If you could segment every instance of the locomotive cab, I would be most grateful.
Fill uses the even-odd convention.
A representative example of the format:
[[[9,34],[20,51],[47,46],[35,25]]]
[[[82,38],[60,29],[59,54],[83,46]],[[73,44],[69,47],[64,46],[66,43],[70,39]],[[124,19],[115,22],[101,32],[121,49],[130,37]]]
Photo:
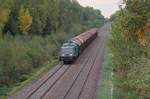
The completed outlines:
[[[79,47],[74,43],[70,42],[66,42],[66,44],[65,42],[61,48],[60,53],[60,61],[64,61],[64,63],[68,63],[72,62],[78,57],[79,53],[79,48],[78,50]]]

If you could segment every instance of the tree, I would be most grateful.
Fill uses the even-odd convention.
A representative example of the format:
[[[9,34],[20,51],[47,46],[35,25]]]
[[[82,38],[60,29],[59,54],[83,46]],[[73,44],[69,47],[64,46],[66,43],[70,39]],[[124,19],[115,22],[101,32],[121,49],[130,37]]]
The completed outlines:
[[[149,13],[150,5],[150,1],[148,0],[125,0],[126,4],[125,8],[122,9],[122,11],[118,11],[115,15],[112,16],[113,23],[112,28],[112,34],[111,45],[111,50],[113,54],[113,63],[115,72],[115,76],[118,80],[119,81],[118,85],[121,90],[122,93],[119,95],[128,99],[138,99],[136,98],[147,99],[149,96],[149,92],[150,86],[148,83],[148,79],[150,79],[149,73],[149,69],[150,63],[149,64],[150,55],[150,51],[149,53],[150,47],[150,11]]]
[[[29,12],[28,8],[24,8],[24,6],[22,6],[20,10],[19,17],[20,26],[20,30],[24,33],[23,34],[27,35],[28,34],[28,30],[29,30],[32,23],[32,17]]]
[[[43,34],[43,30],[46,24],[47,20],[48,9],[47,8],[48,4],[48,0],[29,0],[28,3],[28,5],[27,5],[31,14],[32,18],[32,23],[31,28],[29,32],[34,35],[42,35]]]
[[[60,9],[59,8],[60,1],[58,0],[48,0],[47,3],[48,1],[47,5],[47,9],[46,7],[47,13],[47,17],[46,15],[47,20],[45,26],[43,30],[43,34],[46,35],[46,34],[50,34],[50,32],[54,31],[55,33],[57,29],[58,31],[59,25],[59,15],[60,17],[59,13]]]
[[[0,14],[1,12],[0,17],[0,39],[1,39],[3,34],[3,30],[5,25],[8,20],[9,16],[11,10],[10,9],[13,3],[11,0],[1,0],[0,3]]]

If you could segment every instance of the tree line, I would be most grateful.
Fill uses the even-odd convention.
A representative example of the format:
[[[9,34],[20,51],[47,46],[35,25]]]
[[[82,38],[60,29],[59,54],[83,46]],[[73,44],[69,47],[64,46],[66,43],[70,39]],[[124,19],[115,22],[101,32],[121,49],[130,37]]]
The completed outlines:
[[[76,0],[0,0],[0,13],[1,11],[0,20],[0,32],[1,36],[8,34],[14,35],[18,34],[29,35],[41,35],[43,36],[51,33],[49,32],[55,32],[61,29],[66,32],[70,32],[69,31],[73,32],[71,29],[78,26],[76,25],[85,26],[86,28],[87,24],[89,27],[94,26],[98,26],[102,24],[104,20],[104,18],[99,10],[94,10],[93,8],[87,7],[85,8],[80,5]]]
[[[149,13],[150,5],[150,0],[124,0],[125,5],[126,4],[125,8],[121,8],[121,10],[112,15],[111,20],[113,21],[112,28],[112,36],[110,44],[112,53],[113,53],[113,64],[114,68],[115,78],[117,78],[117,82],[116,87],[118,91],[119,95],[118,96],[119,99],[148,99],[150,96],[149,91],[150,93],[150,75],[149,77],[150,69],[150,11]]]

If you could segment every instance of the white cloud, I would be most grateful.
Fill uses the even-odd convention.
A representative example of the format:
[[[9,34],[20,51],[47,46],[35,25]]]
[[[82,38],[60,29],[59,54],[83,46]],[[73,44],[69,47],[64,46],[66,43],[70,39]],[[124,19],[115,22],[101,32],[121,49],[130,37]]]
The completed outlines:
[[[99,9],[103,12],[101,13],[106,17],[110,17],[111,15],[112,14],[117,10],[119,9],[118,6],[120,2],[120,0],[78,0],[81,5],[86,6],[90,6],[96,8],[94,9]]]

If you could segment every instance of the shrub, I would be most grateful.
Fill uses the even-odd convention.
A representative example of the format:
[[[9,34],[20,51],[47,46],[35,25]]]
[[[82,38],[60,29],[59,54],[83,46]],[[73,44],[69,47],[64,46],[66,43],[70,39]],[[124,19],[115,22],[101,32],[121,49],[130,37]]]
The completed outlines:
[[[52,54],[57,52],[55,50],[58,48],[53,44],[51,43],[48,37],[46,38],[44,38],[37,36],[31,38],[27,37],[22,37],[18,36],[14,38],[10,37],[8,37],[3,40],[0,45],[0,84],[8,84],[12,83],[17,82],[25,75],[29,73],[34,69],[42,66],[47,62],[51,60],[55,54]]]
[[[150,36],[149,37],[150,32],[149,27],[150,27],[149,23],[150,23],[149,19],[150,19],[149,9],[148,7],[150,4],[149,0],[142,1],[134,0],[127,0],[127,2],[126,6],[122,11],[118,11],[113,18],[112,31],[112,36],[110,45],[112,53],[113,53],[113,62],[115,74],[115,76],[117,79],[118,83],[116,86],[121,90],[120,93],[120,97],[124,97],[126,99],[146,99],[150,97],[149,92],[150,87],[149,82],[150,77],[149,74],[150,62],[149,64],[150,56],[150,51],[149,53],[150,48],[150,44],[149,40]]]

